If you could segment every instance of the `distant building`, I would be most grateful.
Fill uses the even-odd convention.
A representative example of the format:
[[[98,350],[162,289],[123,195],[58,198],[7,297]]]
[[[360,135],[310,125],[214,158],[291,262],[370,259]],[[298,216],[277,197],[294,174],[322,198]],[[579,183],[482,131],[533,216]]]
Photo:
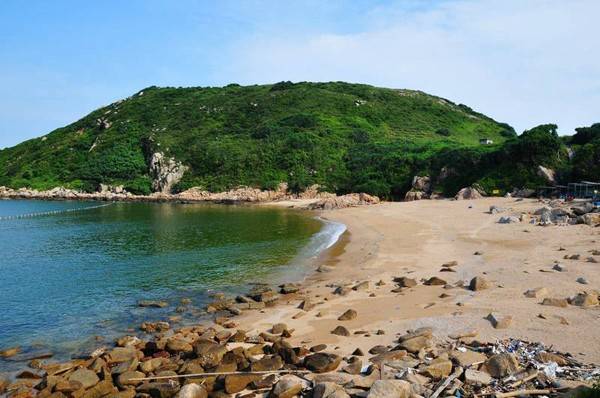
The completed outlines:
[[[483,145],[489,145],[493,144],[493,140],[486,138],[481,138],[479,141],[480,144]]]

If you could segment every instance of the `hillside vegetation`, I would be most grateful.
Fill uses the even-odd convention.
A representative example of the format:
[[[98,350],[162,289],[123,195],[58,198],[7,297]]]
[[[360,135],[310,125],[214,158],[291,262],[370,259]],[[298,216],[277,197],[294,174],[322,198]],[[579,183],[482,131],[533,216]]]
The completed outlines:
[[[150,194],[154,176],[149,169],[152,155],[159,152],[186,167],[183,177],[172,189],[179,191],[195,186],[211,191],[221,191],[242,185],[270,189],[285,181],[294,190],[299,191],[313,184],[320,184],[324,190],[341,193],[364,191],[386,198],[401,198],[410,187],[412,175],[429,174],[435,178],[437,191],[452,196],[460,187],[477,182],[489,189],[496,188],[504,190],[540,183],[534,168],[539,164],[556,168],[567,174],[571,172],[565,144],[556,134],[556,125],[539,126],[517,137],[512,128],[474,111],[467,106],[417,91],[380,88],[366,85],[342,83],[298,83],[282,82],[272,85],[239,86],[231,85],[220,88],[147,88],[128,98],[97,110],[74,123],[43,136],[0,151],[0,185],[44,189],[61,186],[89,191],[96,191],[100,184],[123,185],[131,193]],[[587,169],[578,171],[582,177],[598,170],[598,140],[596,136],[573,144],[583,148],[574,158]],[[481,138],[493,140],[493,145],[480,145]]]

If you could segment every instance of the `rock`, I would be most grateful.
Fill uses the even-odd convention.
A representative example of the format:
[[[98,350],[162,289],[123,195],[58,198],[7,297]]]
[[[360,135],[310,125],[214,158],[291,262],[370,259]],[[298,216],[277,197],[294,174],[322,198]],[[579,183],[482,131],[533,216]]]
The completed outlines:
[[[194,351],[194,350],[193,346],[189,343],[181,339],[175,338],[171,339],[169,339],[166,346],[166,349],[171,352],[183,352],[188,353]]]
[[[357,356],[364,356],[364,355],[363,351],[359,348],[357,348],[353,351],[352,355]]]
[[[503,353],[494,355],[487,360],[484,364],[485,369],[492,377],[497,378],[502,378],[510,375],[517,372],[519,369],[519,364],[516,358],[512,354],[506,353]]]
[[[525,296],[529,298],[543,298],[548,295],[548,291],[549,290],[544,287],[540,287],[538,288],[527,290],[524,294]]]
[[[208,395],[206,389],[201,385],[195,383],[191,383],[183,386],[179,392],[177,393],[176,398],[207,398]]]
[[[423,327],[408,331],[408,333],[407,333],[399,337],[399,342],[402,342],[411,339],[415,337],[419,337],[423,336],[429,338],[433,337],[432,336],[433,330],[431,327]]]
[[[297,307],[305,311],[309,311],[315,307],[316,305],[309,299],[311,298],[307,298]]]
[[[425,192],[411,189],[405,195],[404,201],[413,201],[425,199],[429,198],[429,197]]]
[[[583,284],[587,285],[589,282],[583,277],[578,277],[576,281],[581,284]]]
[[[500,213],[505,211],[505,209],[495,205],[493,205],[489,207],[489,213],[491,214],[495,214]]]
[[[409,383],[403,380],[378,380],[373,383],[367,396],[367,398],[409,398],[411,394],[411,389]]]
[[[307,356],[304,360],[304,366],[308,369],[316,373],[324,373],[336,370],[341,362],[341,357],[335,354],[325,353],[317,353]]]
[[[272,356],[266,356],[255,362],[251,364],[251,369],[253,372],[268,371],[273,371],[281,369],[284,365],[283,359],[278,355]]]
[[[370,286],[370,282],[368,281],[363,281],[352,287],[352,290],[358,291],[367,290],[369,287]]]
[[[166,359],[160,358],[153,358],[143,362],[139,365],[140,369],[141,370],[145,373],[149,373],[153,372],[162,366],[162,365],[165,360]]]
[[[147,382],[136,387],[137,395],[145,396],[149,396],[153,398],[171,398],[178,392],[179,388],[179,383],[165,382]]]
[[[399,361],[404,359],[407,355],[407,350],[393,350],[375,356],[369,359],[371,363],[380,365],[383,363],[387,363]]]
[[[428,365],[424,369],[425,374],[434,379],[437,380],[448,376],[452,371],[453,366],[451,361],[440,357],[435,359]]]
[[[243,374],[225,375],[225,389],[226,393],[230,394],[234,394],[243,391],[252,382],[260,380],[262,376],[249,374],[247,375]]]
[[[558,263],[553,266],[553,270],[555,270],[559,272],[566,272],[567,270],[564,266]]]
[[[189,167],[183,165],[181,162],[177,162],[174,158],[167,158],[162,152],[157,152],[152,155],[149,164],[150,174],[152,178],[152,187],[155,192],[159,192],[165,194],[169,194],[173,186],[179,182]]]
[[[431,286],[442,286],[447,284],[448,283],[444,280],[438,277],[435,276],[430,278],[424,282],[424,285]]]
[[[349,374],[360,374],[362,369],[362,361],[357,357],[351,357],[348,361],[348,365],[344,366],[341,370]]]
[[[553,169],[547,168],[541,165],[538,165],[537,170],[537,175],[542,178],[548,183],[551,184],[555,184],[556,182],[556,173]]]
[[[100,381],[96,373],[88,369],[82,368],[78,369],[70,375],[68,380],[73,382],[77,382],[81,384],[84,389],[90,388],[96,385]],[[143,373],[141,377],[144,377]]]
[[[377,355],[388,351],[388,349],[386,346],[382,345],[375,345],[377,346],[373,346],[368,352],[373,355]]]
[[[588,213],[581,216],[582,222],[584,224],[591,226],[595,226],[599,224],[600,224],[600,213]]]
[[[165,301],[153,300],[141,300],[136,304],[140,307],[166,308],[169,304]]]
[[[378,197],[369,195],[365,193],[356,193],[340,196],[336,196],[323,199],[309,205],[308,210],[328,210],[345,208],[363,205],[371,205],[378,204],[380,201]]]
[[[271,331],[274,334],[281,334],[286,330],[288,329],[287,325],[284,323],[277,323],[272,326]]]
[[[223,357],[227,351],[226,347],[215,343],[204,343],[202,342],[195,345],[194,350],[198,358],[198,361],[201,366],[205,368],[215,367],[222,361]]]
[[[505,316],[494,313],[489,313],[491,314],[488,314],[487,318],[495,329],[505,329],[507,328],[511,325],[512,321],[512,316],[508,315]]]
[[[471,368],[467,368],[465,372],[465,383],[478,386],[485,386],[489,385],[492,381],[492,377],[488,373],[480,371]]]
[[[117,394],[118,390],[112,383],[110,380],[103,380],[83,393],[82,398],[99,398],[108,396],[112,394]]]
[[[296,376],[292,375],[284,375],[275,385],[271,391],[270,397],[275,398],[292,398],[300,394],[304,387],[305,383],[303,380]]]
[[[326,344],[319,344],[310,348],[310,351],[313,352],[319,352],[324,350],[328,347],[327,346]]]
[[[128,371],[119,375],[117,379],[118,385],[122,387],[131,386],[136,386],[142,383],[142,381],[136,380],[131,380],[134,379],[143,378],[147,376],[143,373],[138,371]]]
[[[16,355],[21,351],[21,347],[17,346],[15,347],[13,347],[0,351],[0,358],[7,358],[12,357]]]
[[[396,282],[397,283],[399,287],[408,288],[415,287],[417,284],[417,280],[406,277],[401,277],[399,278],[394,278],[394,282]]]
[[[472,186],[470,187],[463,188],[456,194],[455,199],[458,200],[466,200],[481,199],[483,196],[479,189],[475,187]]]
[[[579,306],[584,308],[597,306],[599,305],[598,294],[596,293],[592,294],[588,293],[580,293],[575,296],[569,300],[571,305]]]
[[[465,352],[460,352],[462,351],[455,350],[450,353],[450,358],[455,361],[459,365],[464,368],[467,368],[473,365],[473,364],[482,363],[487,359],[486,355],[478,352],[467,349]]]
[[[346,311],[339,317],[338,318],[339,321],[343,321],[355,319],[357,317],[357,313],[356,311],[352,309],[349,309]]]
[[[325,265],[320,265],[317,269],[316,271],[320,273],[323,273],[330,272],[334,269],[332,267]]]
[[[409,352],[413,353],[417,353],[423,349],[428,349],[432,347],[433,343],[430,337],[424,336],[418,336],[402,341],[399,346]]]
[[[349,330],[345,327],[340,325],[341,326],[337,326],[333,331],[332,329],[331,334],[347,337],[351,335],[350,334]]]
[[[288,294],[295,293],[299,291],[299,286],[295,284],[288,283],[280,286],[280,292],[283,294]]]
[[[498,221],[498,223],[502,224],[506,224],[519,223],[520,221],[520,219],[518,217],[514,216],[502,216]]]
[[[472,278],[469,285],[469,289],[473,291],[478,291],[490,288],[490,284],[485,278],[477,276],[477,277]]]
[[[320,382],[315,384],[313,391],[313,398],[351,398],[345,391],[343,387],[335,383],[331,382]]]
[[[567,300],[562,298],[544,298],[542,302],[542,305],[548,306],[552,306],[565,308],[569,305],[568,304]]]

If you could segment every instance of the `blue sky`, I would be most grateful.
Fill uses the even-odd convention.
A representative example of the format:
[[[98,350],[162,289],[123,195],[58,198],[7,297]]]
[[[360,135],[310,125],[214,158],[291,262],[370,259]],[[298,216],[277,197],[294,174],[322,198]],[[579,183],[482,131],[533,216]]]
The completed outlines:
[[[600,122],[600,45],[597,39],[597,17],[600,13],[600,0],[546,0],[340,1],[230,1],[154,0],[50,1],[1,0],[0,11],[0,149],[73,122],[90,111],[149,86],[195,86],[266,83],[284,80],[345,80],[391,87],[420,89],[468,105],[499,120],[512,124],[519,131],[541,123],[556,122],[562,133],[571,133],[574,127]]]

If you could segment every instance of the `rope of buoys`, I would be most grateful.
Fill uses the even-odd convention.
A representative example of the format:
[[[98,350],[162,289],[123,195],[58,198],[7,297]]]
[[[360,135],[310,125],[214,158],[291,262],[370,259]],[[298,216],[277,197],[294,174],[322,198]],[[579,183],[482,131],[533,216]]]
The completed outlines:
[[[23,219],[37,217],[54,215],[66,213],[70,213],[74,212],[91,210],[106,207],[115,203],[113,202],[109,203],[93,206],[79,208],[75,208],[59,210],[55,210],[51,211],[30,213],[18,215],[4,216],[0,216],[0,221],[14,220],[19,219]]]

